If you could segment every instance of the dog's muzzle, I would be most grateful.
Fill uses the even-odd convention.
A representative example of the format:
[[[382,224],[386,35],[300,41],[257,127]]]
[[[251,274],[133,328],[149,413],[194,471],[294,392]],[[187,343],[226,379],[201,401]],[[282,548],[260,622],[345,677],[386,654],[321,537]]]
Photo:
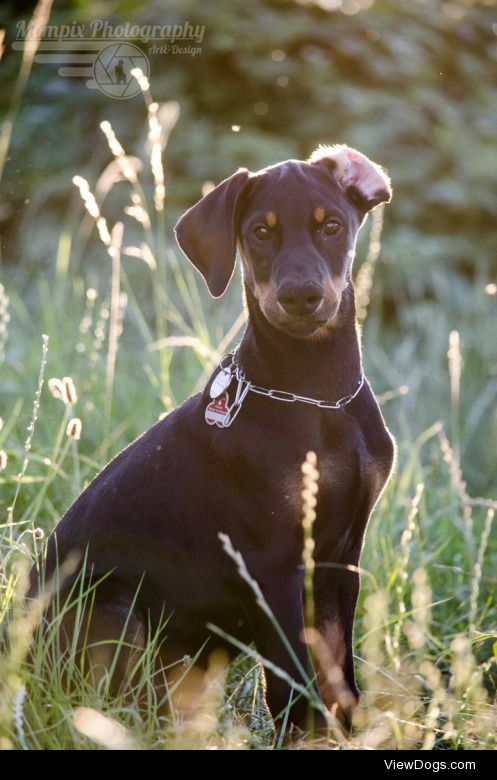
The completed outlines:
[[[324,294],[324,290],[322,286],[315,282],[298,283],[287,282],[279,287],[276,295],[278,303],[288,315],[298,317],[305,317],[314,314],[323,302]]]

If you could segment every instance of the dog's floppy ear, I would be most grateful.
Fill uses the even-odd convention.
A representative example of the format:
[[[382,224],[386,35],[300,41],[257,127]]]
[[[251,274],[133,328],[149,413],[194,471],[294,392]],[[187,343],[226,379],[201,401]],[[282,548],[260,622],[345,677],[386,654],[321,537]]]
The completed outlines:
[[[215,297],[221,296],[226,289],[234,271],[236,255],[236,211],[240,195],[250,175],[248,170],[242,168],[213,189],[183,215],[175,226],[176,237],[179,245],[184,253],[203,275],[211,294]]]
[[[360,152],[345,145],[337,145],[333,146],[320,146],[309,158],[310,163],[327,165],[337,182],[344,191],[351,202],[364,214],[382,202],[390,201],[392,193],[390,180],[387,174],[380,166],[373,162]]]

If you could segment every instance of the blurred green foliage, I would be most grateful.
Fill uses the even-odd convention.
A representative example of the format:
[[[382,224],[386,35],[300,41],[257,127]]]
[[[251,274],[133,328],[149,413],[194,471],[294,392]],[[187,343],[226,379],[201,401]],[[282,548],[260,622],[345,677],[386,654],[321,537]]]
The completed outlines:
[[[290,156],[306,157],[318,143],[344,142],[357,147],[388,168],[394,182],[395,200],[388,212],[388,260],[398,262],[383,293],[392,304],[402,274],[402,283],[411,299],[437,295],[437,274],[456,271],[469,277],[492,258],[493,246],[489,226],[497,209],[495,134],[497,114],[497,34],[494,2],[391,0],[310,3],[291,0],[256,0],[246,4],[224,0],[181,0],[105,3],[57,2],[50,23],[108,17],[114,22],[182,24],[185,20],[206,26],[200,55],[150,55],[153,95],[158,101],[176,99],[182,107],[181,121],[168,149],[169,204],[171,216],[198,197],[204,180],[218,181],[242,164],[254,169]],[[143,130],[141,96],[121,102],[87,89],[84,81],[58,77],[55,66],[36,64],[15,130],[0,210],[4,261],[34,264],[52,262],[61,225],[74,218],[80,207],[70,182],[75,172],[85,172],[91,181],[109,156],[97,124],[109,118],[130,154],[138,146]],[[20,55],[10,49],[17,19],[28,17],[24,4],[10,3],[1,12],[9,33],[4,69],[7,83],[13,83]],[[0,108],[5,109],[9,101],[9,90],[2,90]],[[137,42],[147,52],[151,44]]]

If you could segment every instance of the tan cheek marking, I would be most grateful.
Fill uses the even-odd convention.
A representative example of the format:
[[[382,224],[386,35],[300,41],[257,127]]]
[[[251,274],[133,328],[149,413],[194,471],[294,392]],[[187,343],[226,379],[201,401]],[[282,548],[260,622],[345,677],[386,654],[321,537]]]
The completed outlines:
[[[268,226],[268,227],[273,228],[277,223],[277,218],[274,212],[270,211],[266,214],[266,222]]]
[[[335,298],[340,298],[347,285],[347,279],[343,276],[339,274],[334,274],[327,272],[322,280],[325,291],[325,296],[330,299]]]
[[[265,315],[270,317],[272,312],[274,312],[277,308],[276,285],[270,281],[269,284],[258,285],[257,289],[259,294],[258,299],[261,308]]]
[[[325,211],[323,207],[317,207],[314,211],[314,217],[316,221],[320,224],[324,221],[325,215]]]
[[[342,276],[338,274],[333,274],[333,286],[336,292],[341,296],[347,285],[347,279]]]

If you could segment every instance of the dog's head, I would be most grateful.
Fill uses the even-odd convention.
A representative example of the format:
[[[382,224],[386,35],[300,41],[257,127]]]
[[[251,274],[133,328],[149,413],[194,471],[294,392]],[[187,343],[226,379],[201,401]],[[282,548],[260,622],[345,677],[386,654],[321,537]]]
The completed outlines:
[[[349,282],[357,234],[368,212],[379,204],[391,200],[390,180],[381,168],[359,152],[346,146],[332,146],[317,149],[307,162],[289,160],[254,173],[241,169],[216,187],[182,216],[176,226],[176,236],[181,249],[202,274],[212,295],[217,297],[223,294],[233,273],[238,245],[243,264],[245,282],[253,294],[265,318],[276,328],[295,337],[308,338],[327,332],[336,319],[343,293]]]

